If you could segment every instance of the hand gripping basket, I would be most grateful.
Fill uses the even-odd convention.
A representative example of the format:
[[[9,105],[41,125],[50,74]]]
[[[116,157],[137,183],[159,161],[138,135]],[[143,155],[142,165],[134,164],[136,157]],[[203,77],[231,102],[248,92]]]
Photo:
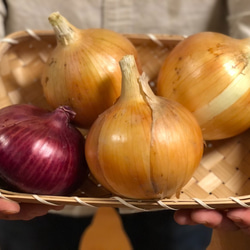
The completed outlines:
[[[117,207],[122,208],[127,207],[139,210],[175,209],[188,208],[224,209],[236,207],[250,207],[250,130],[244,133],[229,139],[210,142],[206,142],[206,147],[204,155],[198,168],[189,182],[183,189],[179,198],[156,200],[136,200],[107,195],[105,193],[99,185],[95,185],[95,195],[91,197],[79,192],[74,196],[67,197],[61,196],[50,196],[31,194],[17,193],[2,189],[0,191],[0,196],[6,199],[10,199],[18,202],[39,203],[54,205],[76,205],[100,207],[105,206]],[[43,66],[56,43],[53,31],[38,31],[26,30],[11,34],[0,41],[0,108],[8,105],[20,103],[31,103],[41,107],[48,108],[42,92],[40,81],[40,77]],[[152,86],[155,81],[162,62],[171,50],[184,37],[178,36],[158,35],[146,34],[126,35],[137,48],[142,64],[144,70],[150,78]]]

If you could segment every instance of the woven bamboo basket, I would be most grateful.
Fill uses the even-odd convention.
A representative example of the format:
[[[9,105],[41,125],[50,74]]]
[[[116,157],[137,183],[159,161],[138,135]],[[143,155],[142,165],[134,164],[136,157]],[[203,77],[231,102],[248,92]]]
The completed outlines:
[[[206,142],[206,147],[204,155],[198,168],[189,182],[183,189],[179,199],[175,198],[158,200],[140,200],[126,199],[108,194],[97,183],[93,184],[94,188],[92,192],[93,196],[84,194],[81,190],[72,196],[52,196],[18,193],[7,190],[3,187],[0,190],[0,197],[20,202],[39,203],[54,205],[76,205],[100,207],[102,206],[111,207],[123,207],[141,210],[150,210],[191,208],[222,209],[237,207],[250,207],[250,201],[250,130],[232,138],[224,140],[210,142]],[[53,31],[38,31],[26,30],[11,34],[0,41],[0,108],[6,106],[19,103],[30,103],[45,108],[49,108],[44,98],[40,82],[40,78],[43,66],[56,43],[55,37]],[[174,46],[184,38],[181,36],[142,34],[126,35],[137,48],[143,69],[150,78],[151,85],[154,86],[158,72],[163,61]]]

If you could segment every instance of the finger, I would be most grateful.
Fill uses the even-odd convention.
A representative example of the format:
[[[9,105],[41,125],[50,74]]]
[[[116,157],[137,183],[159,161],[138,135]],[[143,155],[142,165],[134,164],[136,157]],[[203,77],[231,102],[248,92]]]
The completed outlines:
[[[21,203],[21,208],[19,216],[20,216],[24,219],[21,220],[29,220],[34,218],[37,217],[45,215],[50,211],[48,210],[60,210],[65,206],[54,206],[39,204],[29,204],[23,203],[22,205]]]
[[[188,209],[183,209],[175,211],[174,216],[175,221],[180,225],[193,225],[195,224],[191,218],[191,214],[192,210]]]
[[[21,208],[19,213],[15,214],[4,214],[0,216],[1,219],[8,220],[30,220],[37,217],[42,216],[47,214],[49,210],[54,209],[58,210],[63,208],[63,206],[62,206],[55,208],[51,206],[46,205],[34,204],[30,204],[22,203],[24,204],[20,204],[20,206]]]
[[[224,211],[213,210],[203,209],[199,209],[197,210],[193,210],[191,214],[190,213],[191,218],[195,223],[202,224],[208,227],[215,229],[220,229],[230,231],[228,230],[232,231],[239,230],[239,227],[233,222],[226,216]]]
[[[247,234],[250,235],[250,209],[242,208],[238,208],[240,209],[233,209],[227,212],[227,217],[235,223],[241,230],[242,231]]]
[[[239,208],[235,209],[232,209],[228,211],[226,215],[227,215],[227,217],[236,222],[240,221],[241,222],[245,224],[246,225],[250,225],[250,209],[244,208]]]
[[[19,213],[20,209],[20,205],[16,202],[9,200],[6,199],[0,198],[0,214],[14,214]]]
[[[5,214],[0,217],[5,220],[30,220],[36,217],[44,215],[47,213],[49,209],[45,207],[41,206],[42,207],[37,207],[37,205],[29,204],[23,204],[19,205],[21,206],[20,212],[16,214]]]
[[[221,223],[223,218],[222,214],[217,211],[213,210],[201,209],[195,209],[197,210],[193,210],[190,215],[192,220],[197,223],[200,224],[215,225],[217,225]]]

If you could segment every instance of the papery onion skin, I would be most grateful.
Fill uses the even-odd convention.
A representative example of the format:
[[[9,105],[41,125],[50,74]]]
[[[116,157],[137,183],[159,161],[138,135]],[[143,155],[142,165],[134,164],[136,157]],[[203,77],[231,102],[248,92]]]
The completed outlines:
[[[66,105],[71,107],[77,114],[74,120],[78,126],[88,129],[99,114],[112,105],[120,95],[121,85],[121,73],[119,65],[119,61],[125,54],[133,54],[138,58],[137,52],[134,46],[125,36],[107,29],[87,29],[85,30],[79,29],[67,22],[67,20],[58,13],[52,13],[49,18],[52,25],[56,31],[57,39],[57,45],[51,54],[49,59],[45,66],[41,81],[46,99],[50,105],[54,108],[60,105]],[[57,33],[57,27],[65,27],[66,31]]]
[[[157,94],[177,101],[186,107],[193,113],[202,129],[204,140],[215,140],[227,138],[237,135],[249,128],[250,124],[250,63],[250,39],[245,39],[239,40],[219,33],[209,32],[202,32],[193,35],[183,40],[173,49],[165,60],[159,73],[157,84]]]
[[[94,177],[107,189],[116,195],[138,199],[151,199],[168,198],[175,194],[178,198],[181,189],[191,178],[201,159],[203,152],[203,140],[201,131],[197,122],[191,113],[185,108],[174,101],[154,96],[152,92],[148,92],[150,88],[147,81],[148,90],[143,90],[138,83],[139,74],[132,73],[125,69],[126,63],[123,67],[123,77],[122,92],[120,97],[114,105],[99,116],[90,129],[86,139],[85,155],[90,170]],[[136,70],[134,63],[132,72]],[[127,82],[131,79],[132,84]]]
[[[83,151],[84,149],[84,139],[80,132],[69,122],[75,114],[69,107],[61,106],[51,113],[45,110],[28,104],[18,104],[6,107],[0,110],[0,177],[14,190],[28,193],[52,195],[68,195],[75,191],[79,186],[87,173],[87,167]]]

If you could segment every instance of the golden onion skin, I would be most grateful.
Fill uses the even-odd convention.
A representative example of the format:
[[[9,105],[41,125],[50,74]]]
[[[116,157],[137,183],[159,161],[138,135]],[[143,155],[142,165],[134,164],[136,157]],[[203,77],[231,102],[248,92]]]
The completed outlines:
[[[130,70],[125,69],[127,57],[124,57],[121,62],[125,60],[125,67],[122,63],[123,78],[122,91],[120,98],[114,105],[100,115],[91,127],[87,135],[85,150],[86,159],[91,172],[98,182],[113,193],[120,196],[138,199],[156,199],[168,197],[175,195],[178,197],[181,189],[191,178],[201,159],[203,152],[203,140],[201,131],[199,126],[192,114],[188,110],[178,103],[154,95],[152,91],[148,92],[150,88],[147,81],[145,82],[147,90],[143,90],[138,83],[138,70],[136,75],[130,75]],[[135,71],[135,63],[134,65],[132,71]]]
[[[63,104],[69,106],[76,112],[75,123],[79,126],[85,128],[89,128],[97,116],[113,104],[120,95],[121,87],[121,73],[119,65],[119,61],[125,54],[134,54],[139,66],[137,52],[133,44],[124,36],[110,30],[102,29],[85,29],[87,30],[78,29],[71,24],[63,17],[58,13],[52,13],[49,19],[55,30],[57,37],[57,45],[50,56],[44,68],[41,81],[45,97],[48,103],[54,108]],[[63,31],[57,31],[63,26]]]
[[[204,140],[216,140],[231,137],[240,133],[249,128],[250,124],[250,67],[249,63],[250,53],[250,39],[238,40],[222,34],[211,32],[202,32],[190,36],[179,43],[171,52],[165,60],[159,73],[157,85],[157,94],[164,97],[175,100],[183,105],[193,113],[202,129]]]

